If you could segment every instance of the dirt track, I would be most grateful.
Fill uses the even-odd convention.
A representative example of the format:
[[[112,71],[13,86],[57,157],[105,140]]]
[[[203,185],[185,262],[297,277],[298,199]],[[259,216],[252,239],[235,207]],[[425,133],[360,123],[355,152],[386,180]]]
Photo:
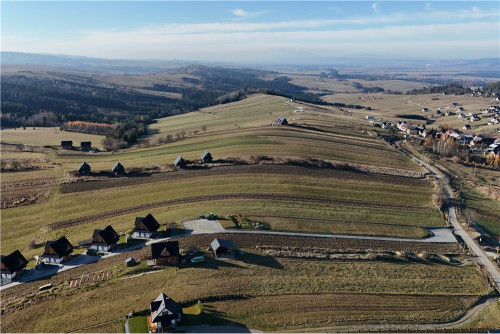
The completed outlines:
[[[231,200],[244,199],[259,200],[290,201],[322,204],[335,205],[343,205],[380,208],[382,207],[410,211],[423,211],[428,209],[428,207],[422,206],[409,206],[386,203],[380,203],[350,200],[336,199],[317,198],[305,196],[278,194],[254,193],[231,193],[227,194],[218,194],[195,196],[166,200],[150,203],[141,204],[100,213],[52,223],[47,225],[50,229],[60,229],[95,221],[144,210],[173,205],[210,201]]]
[[[288,165],[267,165],[246,165],[220,166],[218,167],[183,170],[153,174],[148,176],[134,177],[123,177],[100,180],[62,184],[61,189],[61,193],[69,193],[135,185],[163,181],[170,181],[195,177],[202,177],[223,175],[254,174],[272,174],[298,176],[308,176],[320,178],[333,178],[346,180],[369,181],[377,181],[392,184],[404,184],[410,186],[422,186],[430,183],[426,180],[410,177],[379,174],[362,171],[349,171],[338,169],[329,169]]]

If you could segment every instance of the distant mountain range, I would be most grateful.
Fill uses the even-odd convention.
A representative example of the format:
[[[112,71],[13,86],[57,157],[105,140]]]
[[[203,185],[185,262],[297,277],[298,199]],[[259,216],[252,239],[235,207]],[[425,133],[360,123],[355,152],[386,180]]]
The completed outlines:
[[[80,70],[99,70],[128,72],[135,73],[155,73],[192,64],[199,64],[226,67],[250,67],[271,70],[289,69],[293,68],[297,70],[316,70],[331,66],[345,70],[383,69],[396,71],[401,70],[408,71],[412,70],[428,72],[436,71],[441,72],[446,71],[464,74],[473,74],[490,77],[500,77],[500,58],[444,60],[409,59],[382,59],[378,57],[366,55],[362,57],[352,58],[330,58],[318,59],[316,64],[291,65],[279,64],[272,65],[228,63],[186,61],[182,60],[126,59],[108,59],[63,55],[26,53],[2,51],[1,56],[1,65],[37,65]]]

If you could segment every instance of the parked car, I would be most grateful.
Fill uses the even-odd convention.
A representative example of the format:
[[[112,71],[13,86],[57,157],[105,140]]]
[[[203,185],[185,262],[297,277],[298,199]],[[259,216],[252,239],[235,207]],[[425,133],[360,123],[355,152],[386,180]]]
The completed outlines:
[[[195,256],[197,257],[193,257],[191,260],[191,263],[195,263],[204,262],[204,256]]]

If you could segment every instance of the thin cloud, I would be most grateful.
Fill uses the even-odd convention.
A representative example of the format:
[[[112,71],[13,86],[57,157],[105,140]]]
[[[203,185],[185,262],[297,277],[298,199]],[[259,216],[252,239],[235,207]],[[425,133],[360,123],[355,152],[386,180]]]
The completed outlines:
[[[240,17],[241,18],[249,18],[259,16],[264,14],[268,12],[266,11],[256,11],[252,12],[241,9],[236,9],[231,12],[236,16]]]
[[[371,6],[374,12],[374,13],[378,14],[379,12],[379,7],[378,9],[379,3],[377,2],[374,3],[373,2]]]

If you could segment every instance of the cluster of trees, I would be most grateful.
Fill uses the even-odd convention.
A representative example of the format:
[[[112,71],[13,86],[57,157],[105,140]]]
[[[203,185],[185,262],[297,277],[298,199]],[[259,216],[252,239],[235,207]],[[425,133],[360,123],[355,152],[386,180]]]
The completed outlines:
[[[419,89],[414,89],[405,93],[409,95],[428,94],[443,94],[441,93],[459,95],[474,93],[472,89],[459,84],[450,84],[446,85],[441,85],[426,87]]]
[[[441,140],[437,140],[431,136],[426,138],[424,145],[433,151],[433,152],[443,156],[450,157],[456,156],[460,158],[465,161],[470,158],[470,152],[467,147],[463,147],[456,142],[452,137]]]
[[[90,133],[104,135],[108,134],[112,128],[112,125],[104,123],[100,123],[81,121],[71,121],[63,123],[60,129],[73,131],[78,132]]]
[[[497,82],[489,84],[483,88],[483,90],[484,94],[490,96],[493,94],[497,95],[495,96],[500,96],[500,81]]]

